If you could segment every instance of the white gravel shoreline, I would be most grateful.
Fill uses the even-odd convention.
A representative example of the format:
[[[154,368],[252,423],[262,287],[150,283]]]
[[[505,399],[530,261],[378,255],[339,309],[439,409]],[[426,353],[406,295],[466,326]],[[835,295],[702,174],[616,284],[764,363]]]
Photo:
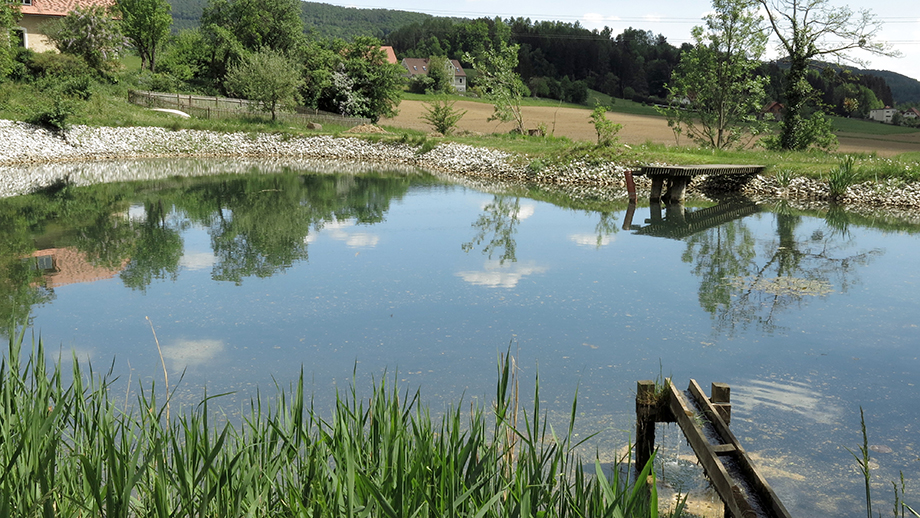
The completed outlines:
[[[78,185],[94,183],[158,178],[180,175],[195,175],[249,171],[256,163],[290,167],[295,166],[318,170],[420,169],[444,172],[457,176],[510,181],[605,187],[626,196],[622,173],[628,168],[617,164],[598,166],[574,163],[560,169],[547,169],[535,174],[511,154],[502,151],[444,142],[421,156],[416,146],[391,142],[376,142],[365,138],[321,136],[293,137],[288,135],[261,133],[226,133],[196,130],[174,130],[158,127],[101,127],[75,126],[63,135],[23,122],[0,120],[0,197],[21,195],[64,179]],[[904,184],[893,182],[878,184],[872,182],[851,187],[843,202],[889,207],[920,207],[920,183]],[[819,182],[798,177],[786,187],[777,186],[774,177],[760,176],[744,189],[749,194],[782,198],[820,200],[827,199],[827,187]],[[199,161],[191,167],[175,158],[223,157],[211,164]],[[644,187],[643,179],[638,177],[640,190]],[[153,157],[172,160],[150,161]]]

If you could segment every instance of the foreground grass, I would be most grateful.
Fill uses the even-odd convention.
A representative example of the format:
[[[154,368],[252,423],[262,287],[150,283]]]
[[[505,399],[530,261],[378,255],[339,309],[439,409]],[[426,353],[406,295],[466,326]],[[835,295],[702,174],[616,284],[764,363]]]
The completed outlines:
[[[500,359],[495,403],[490,412],[476,407],[462,412],[459,405],[438,419],[417,403],[419,397],[381,379],[367,398],[352,391],[338,396],[332,417],[322,418],[305,399],[302,377],[290,390],[280,390],[269,404],[255,396],[239,425],[214,422],[208,394],[194,409],[179,409],[157,399],[155,387],[139,387],[136,403],[124,409],[109,394],[110,379],[74,362],[66,375],[59,364],[47,365],[41,341],[23,352],[23,333],[13,334],[0,369],[0,509],[0,516],[123,517],[354,516],[409,517],[446,516],[505,517],[657,516],[657,499],[649,463],[632,483],[628,464],[605,471],[596,460],[591,474],[584,472],[573,441],[575,402],[567,429],[556,432],[539,412],[539,385],[532,408],[519,412],[513,368],[507,355]]]

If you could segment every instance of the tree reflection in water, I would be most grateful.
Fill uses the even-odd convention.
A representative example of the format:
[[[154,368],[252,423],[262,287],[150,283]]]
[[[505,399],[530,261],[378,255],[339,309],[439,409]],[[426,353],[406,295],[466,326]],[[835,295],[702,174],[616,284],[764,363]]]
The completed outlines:
[[[694,265],[692,272],[701,278],[698,297],[701,306],[713,316],[715,330],[731,336],[753,324],[770,334],[779,328],[775,317],[784,310],[806,304],[809,298],[826,295],[832,289],[843,293],[860,281],[857,267],[868,265],[872,257],[881,253],[878,249],[848,255],[843,252],[847,247],[846,233],[817,231],[807,238],[795,235],[802,218],[787,206],[779,204],[774,210],[776,238],[762,243],[759,251],[754,235],[742,218],[687,237],[683,261]]]
[[[471,226],[477,231],[472,240],[461,245],[462,251],[469,252],[486,241],[482,252],[491,260],[494,253],[498,250],[502,250],[499,263],[503,265],[506,261],[516,262],[516,243],[514,238],[521,215],[521,206],[519,197],[496,195],[492,201],[484,206],[482,214]]]

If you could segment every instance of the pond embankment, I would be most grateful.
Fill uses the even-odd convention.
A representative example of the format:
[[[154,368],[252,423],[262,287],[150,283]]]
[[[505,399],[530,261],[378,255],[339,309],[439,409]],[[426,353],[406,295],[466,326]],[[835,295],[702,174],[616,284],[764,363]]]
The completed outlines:
[[[130,168],[109,168],[103,173],[81,169],[79,175],[73,167],[48,167],[49,164],[71,164],[90,161],[122,162],[131,159],[194,157],[250,158],[332,162],[338,165],[361,163],[384,164],[393,167],[414,167],[475,179],[563,185],[582,185],[616,190],[618,196],[626,197],[623,175],[630,164],[593,164],[574,162],[561,166],[547,166],[536,172],[527,167],[527,159],[506,152],[454,143],[443,143],[424,153],[416,145],[357,137],[309,136],[301,137],[275,133],[231,133],[155,127],[99,127],[75,126],[62,134],[22,122],[0,120],[0,197],[22,194],[67,179],[82,183],[142,179],[169,175],[168,170],[140,177]],[[850,187],[839,202],[880,207],[920,208],[920,183],[907,184],[895,181],[867,182]],[[818,201],[828,200],[829,188],[822,182],[805,178],[794,178],[783,186],[772,176],[761,175],[745,185],[742,191],[753,196]],[[715,182],[699,181],[696,186],[712,188]],[[648,183],[639,177],[638,188],[648,188]],[[214,167],[216,173],[226,172]]]

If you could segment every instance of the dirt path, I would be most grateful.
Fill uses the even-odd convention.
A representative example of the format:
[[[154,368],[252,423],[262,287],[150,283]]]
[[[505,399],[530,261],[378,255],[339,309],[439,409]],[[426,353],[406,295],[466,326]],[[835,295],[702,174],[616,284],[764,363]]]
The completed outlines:
[[[527,129],[536,128],[542,123],[546,125],[548,133],[557,136],[564,136],[573,140],[592,141],[596,140],[596,133],[589,119],[590,110],[564,107],[524,107],[523,116]],[[889,157],[905,152],[920,151],[920,133],[885,136],[881,135],[841,134],[839,152],[874,152],[883,157]],[[624,126],[619,133],[620,141],[629,144],[641,144],[647,142],[670,145],[676,144],[674,136],[664,118],[616,113],[608,113],[609,119]],[[455,103],[454,108],[468,111],[458,123],[459,128],[466,131],[483,134],[508,132],[515,126],[511,123],[488,122],[493,112],[492,104],[460,100]],[[399,113],[395,118],[381,119],[380,124],[431,132],[431,126],[419,117],[426,113],[424,101],[404,100],[399,107]],[[683,138],[680,144],[687,144],[687,139]]]

